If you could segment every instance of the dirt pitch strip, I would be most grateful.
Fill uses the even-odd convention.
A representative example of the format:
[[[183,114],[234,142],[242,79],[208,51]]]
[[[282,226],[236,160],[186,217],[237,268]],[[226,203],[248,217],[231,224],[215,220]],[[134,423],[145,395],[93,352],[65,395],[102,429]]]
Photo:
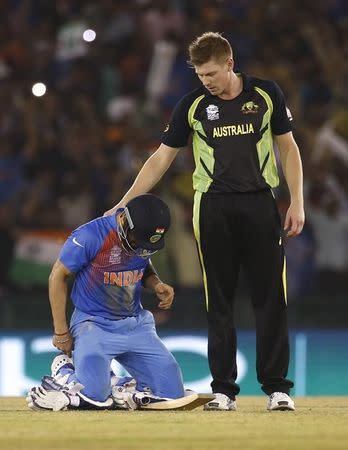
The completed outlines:
[[[265,411],[266,397],[238,397],[238,412],[205,412],[200,408],[194,411],[174,412],[135,411],[131,412],[104,411],[98,412],[81,411],[57,412],[34,412],[27,409],[24,398],[14,398],[0,397],[0,450],[34,449],[95,450],[141,450],[145,449],[154,450],[223,450],[227,449],[250,450],[260,449],[275,450],[323,450],[348,449],[348,397],[314,397],[296,398],[296,412],[269,412]]]

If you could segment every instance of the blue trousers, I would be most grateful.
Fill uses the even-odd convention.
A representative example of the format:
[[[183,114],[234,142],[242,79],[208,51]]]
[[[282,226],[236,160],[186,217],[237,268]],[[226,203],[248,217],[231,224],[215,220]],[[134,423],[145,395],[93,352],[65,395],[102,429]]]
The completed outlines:
[[[110,374],[110,364],[112,359],[116,359],[129,373],[137,382],[137,389],[142,390],[146,387],[150,388],[155,396],[177,398],[184,396],[184,389],[181,371],[177,362],[157,335],[153,316],[149,311],[143,310],[138,316],[117,320],[111,320],[95,316],[88,320],[71,325],[71,332],[74,338],[74,353],[73,353],[75,372],[69,380],[73,379],[83,384],[84,388],[81,392],[86,396],[97,401],[104,401],[111,395]]]

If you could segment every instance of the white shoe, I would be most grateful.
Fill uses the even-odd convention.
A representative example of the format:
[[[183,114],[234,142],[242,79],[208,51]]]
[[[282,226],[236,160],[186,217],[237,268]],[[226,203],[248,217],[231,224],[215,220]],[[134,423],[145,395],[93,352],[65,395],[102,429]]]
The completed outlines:
[[[207,411],[219,410],[230,411],[236,411],[237,408],[236,401],[231,399],[226,395],[221,393],[217,393],[213,395],[215,395],[215,399],[211,401],[204,405],[204,410]]]
[[[289,410],[294,411],[295,409],[295,405],[293,400],[286,393],[280,392],[273,392],[269,397],[268,403],[267,406],[267,410],[272,411],[285,411]]]

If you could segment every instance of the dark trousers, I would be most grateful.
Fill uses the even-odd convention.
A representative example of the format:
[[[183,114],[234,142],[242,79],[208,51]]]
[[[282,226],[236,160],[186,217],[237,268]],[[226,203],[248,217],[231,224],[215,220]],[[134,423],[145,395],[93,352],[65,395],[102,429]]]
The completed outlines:
[[[251,193],[205,194],[195,194],[194,227],[202,265],[206,296],[208,324],[208,354],[210,370],[213,378],[212,385],[213,392],[224,393],[233,399],[239,392],[239,387],[236,383],[237,373],[236,357],[237,343],[234,319],[234,306],[235,294],[240,268],[244,269],[250,290],[252,304],[255,316],[257,345],[257,359],[256,364],[257,378],[266,394],[278,391],[289,393],[293,383],[286,379],[289,361],[289,350],[286,303],[284,252],[281,240],[281,227],[279,214],[271,190]]]

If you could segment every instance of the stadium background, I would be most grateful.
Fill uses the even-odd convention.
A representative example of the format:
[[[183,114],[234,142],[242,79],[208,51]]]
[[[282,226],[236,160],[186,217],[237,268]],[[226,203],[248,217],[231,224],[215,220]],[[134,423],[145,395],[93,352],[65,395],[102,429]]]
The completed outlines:
[[[163,128],[176,101],[198,83],[193,71],[187,68],[186,46],[194,36],[208,30],[222,31],[232,44],[238,69],[279,82],[296,122],[295,136],[300,147],[304,168],[307,223],[301,236],[286,242],[289,298],[289,314],[293,348],[291,372],[296,381],[296,395],[347,395],[348,353],[348,280],[348,3],[343,0],[283,0],[186,1],[136,0],[123,1],[23,0],[5,0],[0,3],[0,246],[0,395],[20,395],[48,369],[52,351],[50,344],[51,321],[47,295],[47,278],[60,246],[71,229],[101,214],[119,200],[131,183],[145,159],[156,149]],[[165,250],[153,259],[162,277],[176,287],[176,300],[172,311],[157,311],[155,299],[145,293],[144,305],[154,312],[159,332],[183,367],[185,381],[193,386],[209,386],[205,349],[206,343],[204,305],[201,277],[191,226],[192,193],[191,178],[193,163],[191,151],[183,152],[155,191],[170,203],[174,219]],[[253,319],[249,304],[247,283],[242,279],[238,294],[237,323],[240,330],[239,364],[243,394],[260,394],[255,380]],[[281,212],[286,213],[288,194],[283,183],[275,193]]]

